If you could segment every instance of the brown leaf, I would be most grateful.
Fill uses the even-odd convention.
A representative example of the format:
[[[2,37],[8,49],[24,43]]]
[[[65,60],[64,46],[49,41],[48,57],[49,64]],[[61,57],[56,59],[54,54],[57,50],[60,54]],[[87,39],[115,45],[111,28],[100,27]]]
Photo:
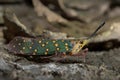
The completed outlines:
[[[31,32],[25,25],[20,22],[16,16],[12,11],[11,9],[7,9],[4,11],[3,20],[4,18],[4,23],[7,28],[8,29],[4,30],[4,36],[7,40],[8,42],[14,38],[14,37],[19,36],[32,37],[36,36],[35,35],[31,33]]]

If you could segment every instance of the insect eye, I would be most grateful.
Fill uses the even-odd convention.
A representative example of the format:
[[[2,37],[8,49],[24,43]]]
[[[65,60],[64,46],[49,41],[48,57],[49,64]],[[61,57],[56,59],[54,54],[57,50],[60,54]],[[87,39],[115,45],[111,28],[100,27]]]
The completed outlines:
[[[79,42],[82,44],[83,44],[84,41]]]

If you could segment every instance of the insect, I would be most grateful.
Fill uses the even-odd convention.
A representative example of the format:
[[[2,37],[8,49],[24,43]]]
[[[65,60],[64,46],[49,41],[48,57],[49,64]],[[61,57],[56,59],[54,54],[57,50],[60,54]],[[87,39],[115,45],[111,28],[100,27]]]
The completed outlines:
[[[62,54],[74,56],[75,55],[80,55],[80,53],[79,53],[83,47],[87,44],[96,33],[105,23],[104,21],[94,32],[92,35],[87,38],[82,40],[78,38],[79,39],[45,39],[33,38],[19,37],[15,37],[6,47],[8,51],[13,53],[16,54],[24,55],[33,56],[33,55],[40,56],[47,56],[45,57],[49,56],[58,55],[64,55]]]

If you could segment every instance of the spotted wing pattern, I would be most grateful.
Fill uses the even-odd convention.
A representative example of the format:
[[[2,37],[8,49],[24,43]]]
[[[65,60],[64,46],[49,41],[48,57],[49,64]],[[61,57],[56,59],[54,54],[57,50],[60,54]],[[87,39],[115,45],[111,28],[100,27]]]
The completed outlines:
[[[18,37],[14,38],[7,46],[7,49],[11,52],[15,53],[16,54],[32,55],[52,55],[56,53],[71,52],[73,47],[73,46],[70,40],[63,40],[61,39],[57,40],[43,39],[26,38],[24,37]]]

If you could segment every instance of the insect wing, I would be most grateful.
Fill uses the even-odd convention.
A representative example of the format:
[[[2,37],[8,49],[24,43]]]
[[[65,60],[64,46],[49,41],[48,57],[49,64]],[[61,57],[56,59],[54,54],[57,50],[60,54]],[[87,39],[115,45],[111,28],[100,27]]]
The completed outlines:
[[[30,50],[30,46],[32,46],[32,39],[25,38],[21,37],[17,37],[15,38],[8,44],[6,48],[11,52],[19,54],[20,53],[21,54],[28,53],[32,52]]]

